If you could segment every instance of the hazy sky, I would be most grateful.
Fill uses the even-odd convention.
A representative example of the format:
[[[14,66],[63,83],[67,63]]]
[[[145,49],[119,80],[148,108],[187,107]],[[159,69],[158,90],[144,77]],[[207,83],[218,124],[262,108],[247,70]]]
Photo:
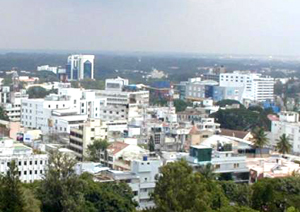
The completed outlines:
[[[182,52],[212,53],[251,54],[289,55],[300,55],[300,0],[0,0],[0,49],[31,49],[62,50],[95,50],[128,51]]]

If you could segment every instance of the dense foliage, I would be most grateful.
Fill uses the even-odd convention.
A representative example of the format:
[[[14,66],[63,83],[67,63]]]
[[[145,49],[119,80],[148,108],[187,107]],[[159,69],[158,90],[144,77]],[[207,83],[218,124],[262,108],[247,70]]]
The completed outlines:
[[[243,108],[236,109],[232,109],[220,110],[210,115],[210,117],[211,117],[215,118],[216,122],[220,123],[222,128],[236,130],[248,130],[253,128],[257,126],[261,127],[267,130],[270,130],[271,125],[271,121],[268,119],[267,115],[271,113],[271,111],[266,111],[259,107],[251,107],[247,109],[242,107]]]
[[[34,87],[30,87],[27,91],[28,96],[29,94],[29,98],[43,98],[52,93],[57,93],[57,89],[52,89],[48,91],[44,88],[40,86],[32,86]]]
[[[3,108],[4,107],[0,107],[0,120],[4,120],[8,121],[9,119],[9,118]]]
[[[100,160],[100,152],[105,150],[109,145],[108,141],[106,140],[96,139],[92,144],[88,145],[88,153],[89,157],[87,159],[90,161],[99,162]]]
[[[286,211],[293,212],[299,212],[300,208],[300,177],[292,177],[269,179],[263,179],[252,185],[244,184],[239,184],[232,181],[217,181],[212,178],[204,177],[200,172],[193,172],[192,168],[184,161],[178,161],[180,162],[170,163],[161,168],[161,173],[158,177],[158,181],[153,194],[153,198],[158,208],[146,210],[148,212],[162,212],[166,211],[187,212],[209,211],[210,212],[253,212],[257,211],[278,212],[282,212]]]
[[[76,161],[61,153],[53,153],[50,158],[50,162],[48,165],[48,170],[45,175],[43,180],[35,182],[31,184],[22,184],[19,179],[19,173],[14,160],[10,165],[8,173],[0,178],[0,212],[87,212],[111,212],[115,211],[124,212],[131,212],[135,211],[136,203],[132,200],[133,194],[129,186],[125,183],[119,183],[115,182],[105,183],[95,182],[92,175],[85,173],[80,176],[75,174],[73,167]]]
[[[193,104],[190,102],[185,101],[180,99],[176,99],[175,101],[174,99],[174,105],[176,109],[176,112],[180,112],[185,110],[188,106],[192,106]]]

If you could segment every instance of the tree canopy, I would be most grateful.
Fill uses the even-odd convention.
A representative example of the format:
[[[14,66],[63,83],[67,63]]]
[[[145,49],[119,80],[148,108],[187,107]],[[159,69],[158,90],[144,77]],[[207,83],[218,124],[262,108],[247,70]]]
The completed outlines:
[[[290,139],[285,133],[283,134],[278,138],[280,139],[277,139],[276,149],[277,149],[279,153],[283,154],[287,154],[291,152],[292,148],[292,144],[290,143]]]
[[[255,126],[259,126],[262,127],[267,130],[270,130],[271,126],[271,122],[268,118],[269,111],[259,110],[261,109],[250,108],[248,109],[244,108],[241,108],[237,109],[227,109],[223,110],[221,109],[214,113],[210,115],[210,117],[215,118],[216,122],[220,123],[222,128],[234,130],[248,130],[254,128]]]

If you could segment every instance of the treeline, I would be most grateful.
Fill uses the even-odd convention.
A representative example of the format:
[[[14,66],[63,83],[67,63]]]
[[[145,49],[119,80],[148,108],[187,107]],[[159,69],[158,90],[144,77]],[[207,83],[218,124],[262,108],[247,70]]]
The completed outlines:
[[[267,212],[299,212],[300,208],[300,176],[282,178],[268,179],[263,179],[252,185],[244,184],[238,184],[231,181],[216,181],[216,176],[208,173],[214,170],[203,169],[196,172],[183,160],[178,162],[168,164],[162,167],[153,195],[154,200],[157,208],[144,211],[149,212],[168,212],[172,211],[177,212],[246,212],[264,211]]]
[[[276,212],[299,212],[300,206],[300,177],[296,176],[284,178],[268,179],[263,179],[252,185],[244,184],[238,184],[231,181],[217,181],[217,175],[213,173],[211,166],[206,166],[195,171],[186,161],[182,160],[174,163],[169,163],[161,168],[160,173],[157,177],[157,181],[155,189],[151,195],[157,207],[143,210],[145,212],[239,212],[253,212],[257,211]],[[75,161],[60,153],[53,153],[50,157],[48,168],[43,180],[28,184],[24,184],[20,182],[17,167],[15,162],[11,162],[9,170],[5,176],[1,176],[0,181],[0,212],[116,212],[135,212],[137,204],[133,199],[133,194],[130,188],[126,183],[114,182],[97,182],[92,175],[85,173],[79,176],[75,174],[74,169]]]
[[[221,109],[216,112],[211,114],[210,117],[215,118],[215,121],[221,124],[221,128],[229,129],[234,130],[249,130],[254,128],[255,127],[261,127],[268,131],[270,130],[271,126],[271,121],[267,118],[268,115],[273,113],[272,109],[265,110],[259,106],[253,106],[248,108],[248,109],[243,106],[244,105],[240,105],[240,108],[234,109],[227,109],[223,110]],[[218,103],[222,106],[226,106],[222,103]],[[228,100],[223,100],[226,101]]]
[[[60,153],[53,153],[50,157],[48,168],[43,180],[28,184],[21,183],[19,179],[19,172],[14,161],[10,163],[9,170],[6,175],[0,178],[0,212],[113,212],[117,211],[122,212],[128,212],[135,211],[136,203],[132,200],[133,194],[129,186],[125,183],[120,183],[112,182],[102,183],[94,181],[93,176],[89,174],[85,173],[80,176],[76,175],[74,169],[75,161]]]

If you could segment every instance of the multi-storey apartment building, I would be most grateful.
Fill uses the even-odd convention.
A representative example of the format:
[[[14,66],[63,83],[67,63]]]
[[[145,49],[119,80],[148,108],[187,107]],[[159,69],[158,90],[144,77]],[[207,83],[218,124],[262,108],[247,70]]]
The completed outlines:
[[[20,143],[16,143],[12,140],[4,138],[4,139],[0,140],[0,173],[3,174],[7,173],[10,163],[14,160],[18,168],[20,180],[27,183],[32,182],[35,180],[41,180],[45,172],[48,161],[48,154],[34,154],[32,149]]]
[[[12,91],[9,86],[2,86],[0,92],[0,101],[1,105],[6,113],[10,121],[20,121],[21,111],[21,101],[24,99],[28,99],[28,94],[26,94],[26,90],[22,89],[19,91]]]
[[[300,153],[300,129],[299,114],[296,112],[287,111],[283,111],[279,113],[279,118],[273,118],[272,120],[270,142],[271,144],[276,145],[277,141],[282,134],[286,134],[289,138],[289,142],[293,145],[292,151],[296,153]]]
[[[76,156],[79,160],[82,160],[83,158],[88,156],[88,145],[92,144],[95,140],[100,139],[107,139],[107,126],[105,122],[103,122],[99,119],[90,119],[83,124],[82,124],[77,128],[71,128],[70,133],[70,139],[69,148],[75,152]]]
[[[253,73],[247,72],[242,72],[236,71],[232,73],[224,73],[220,74],[220,86],[225,87],[241,87],[244,89],[243,92],[243,99],[246,99],[254,101],[259,101],[273,100],[274,98],[274,79],[268,76],[263,76],[260,74]]]

